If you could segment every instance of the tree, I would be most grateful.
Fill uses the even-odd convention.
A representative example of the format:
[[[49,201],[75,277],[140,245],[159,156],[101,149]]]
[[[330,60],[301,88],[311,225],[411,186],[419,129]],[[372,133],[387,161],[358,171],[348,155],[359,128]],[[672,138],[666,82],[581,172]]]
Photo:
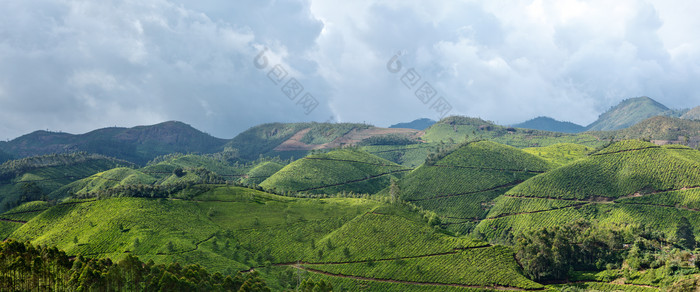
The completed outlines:
[[[186,174],[184,170],[181,168],[177,168],[173,170],[173,174],[177,176],[178,177],[182,177]]]
[[[396,179],[392,177],[391,179],[390,186],[390,192],[389,190],[390,195],[390,199],[392,204],[396,203],[397,202],[400,195],[400,188],[398,184]]]
[[[678,240],[678,244],[687,249],[694,249],[696,245],[696,242],[692,226],[689,221],[686,217],[681,217],[676,229],[676,239]]]

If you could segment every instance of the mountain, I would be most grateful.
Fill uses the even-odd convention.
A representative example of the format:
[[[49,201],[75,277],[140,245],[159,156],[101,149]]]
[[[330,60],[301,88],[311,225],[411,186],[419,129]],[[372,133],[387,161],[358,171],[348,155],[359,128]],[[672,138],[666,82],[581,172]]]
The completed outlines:
[[[2,145],[4,151],[18,157],[27,157],[39,155],[76,152],[81,151],[100,154],[137,163],[142,165],[158,156],[176,152],[185,153],[195,152],[204,153],[213,153],[221,150],[226,140],[216,138],[195,129],[189,125],[179,122],[172,121],[150,126],[140,126],[132,128],[108,128],[100,129],[84,134],[76,135],[43,131],[39,131],[17,138]]]
[[[678,116],[682,115],[682,111],[676,111],[672,110],[652,99],[648,97],[638,97],[624,100],[618,105],[613,107],[604,113],[600,115],[596,121],[586,127],[588,131],[599,131],[616,130],[626,128],[646,119],[656,116]]]
[[[547,117],[539,117],[532,119],[525,122],[513,125],[512,127],[539,130],[555,132],[572,133],[577,133],[585,131],[586,129],[585,127],[569,122],[558,121],[554,119]]]
[[[364,124],[344,123],[271,123],[257,126],[249,129],[238,135],[226,144],[225,148],[234,148],[238,150],[240,157],[249,160],[258,159],[260,155],[273,157],[278,156],[284,159],[295,157],[304,157],[310,150],[331,149],[356,145],[372,137],[393,135],[406,137],[414,139],[421,135],[420,131],[412,129],[397,129],[380,128]]]
[[[681,116],[682,120],[683,119],[700,120],[700,106],[696,107],[691,109]]]
[[[487,216],[476,228],[476,232],[488,238],[499,238],[530,229],[560,225],[573,222],[579,219],[595,220],[606,223],[623,222],[627,224],[641,224],[670,236],[675,232],[676,219],[686,216],[691,221],[693,226],[700,227],[700,219],[696,211],[700,204],[700,151],[677,145],[658,146],[654,144],[637,140],[627,140],[618,142],[591,154],[587,157],[534,177],[512,188],[504,195],[495,200],[495,204]]]
[[[321,154],[313,154],[291,163],[268,178],[259,185],[265,189],[281,193],[297,193],[334,194],[343,192],[354,193],[373,194],[388,186],[392,176],[399,176],[410,169],[360,150],[343,149]]]
[[[0,164],[1,164],[9,160],[12,160],[12,156],[11,155],[6,153],[1,150],[0,151]]]
[[[405,123],[399,123],[391,126],[388,128],[406,128],[420,130],[424,130],[436,123],[436,121],[426,118],[421,118],[423,119],[418,119],[411,122]]]

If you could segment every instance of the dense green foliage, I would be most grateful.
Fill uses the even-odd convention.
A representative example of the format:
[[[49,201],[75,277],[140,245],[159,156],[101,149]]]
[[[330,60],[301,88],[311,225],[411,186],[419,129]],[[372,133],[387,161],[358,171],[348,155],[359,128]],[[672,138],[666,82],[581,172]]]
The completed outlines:
[[[512,126],[518,128],[539,130],[555,132],[570,133],[579,133],[585,131],[586,129],[585,127],[569,122],[558,121],[554,119],[547,117],[538,117]]]
[[[575,222],[558,226],[536,230],[518,235],[515,239],[516,256],[526,275],[536,280],[559,280],[610,281],[621,278],[615,283],[628,283],[642,285],[667,286],[689,274],[698,273],[691,255],[690,251],[677,249],[683,246],[684,241],[678,238],[670,239],[652,228],[634,224],[603,225],[580,220]],[[682,217],[676,230],[682,230],[683,221]],[[575,271],[602,271],[597,273]]]
[[[366,138],[359,142],[357,146],[371,146],[392,145],[397,145],[402,146],[415,144],[420,143],[418,140],[407,137],[402,135],[392,134],[390,135],[374,136]]]
[[[0,290],[21,291],[47,290],[52,291],[210,291],[271,291],[257,273],[226,275],[219,273],[211,274],[198,265],[190,265],[183,267],[176,263],[155,265],[152,260],[145,264],[136,257],[129,255],[120,261],[114,263],[110,258],[96,259],[89,259],[82,256],[72,260],[66,253],[55,248],[10,240],[0,243]]]
[[[408,169],[390,161],[383,159],[360,150],[352,149],[343,149],[320,154],[313,154],[289,164],[260,184],[261,187],[280,193],[289,192],[299,192],[327,194],[333,194],[341,192],[366,193],[375,193],[387,186],[392,175],[398,175]]]

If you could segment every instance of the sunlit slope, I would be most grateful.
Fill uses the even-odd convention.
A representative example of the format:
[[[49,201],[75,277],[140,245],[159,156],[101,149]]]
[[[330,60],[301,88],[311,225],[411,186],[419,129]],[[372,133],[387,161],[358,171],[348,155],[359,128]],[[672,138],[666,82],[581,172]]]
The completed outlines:
[[[400,197],[421,207],[435,212],[444,219],[444,224],[455,225],[471,225],[473,221],[485,217],[491,206],[491,201],[519,183],[528,179],[551,168],[551,164],[543,159],[509,146],[487,141],[465,144],[437,161],[433,162],[429,161],[409,174],[399,182]]]
[[[398,175],[410,169],[360,150],[343,149],[321,154],[310,155],[286,166],[260,184],[261,187],[278,192],[294,192],[335,194],[341,192],[365,193],[374,194],[387,186],[392,175]]]
[[[453,289],[471,287],[504,287],[516,289],[537,289],[543,287],[522,276],[509,248],[447,235],[428,225],[419,213],[403,205],[391,205],[372,200],[351,198],[305,199],[279,196],[244,188],[220,186],[200,186],[208,190],[190,199],[152,199],[127,197],[62,203],[40,212],[10,234],[10,238],[30,241],[35,244],[57,246],[72,255],[108,256],[116,261],[130,254],[160,262],[198,263],[214,271],[235,271],[255,268],[267,273],[278,269],[299,269],[315,276],[324,276],[334,284],[347,283],[352,276],[361,277],[376,284],[385,281],[404,286],[407,292],[428,285]],[[26,210],[41,209],[48,206],[25,206]]]
[[[685,216],[693,223],[697,232],[700,223],[698,186],[700,188],[700,151],[681,146],[659,146],[643,141],[629,140],[616,143],[585,158],[532,178],[513,188],[504,195],[495,200],[495,205],[484,220],[477,226],[477,232],[489,237],[502,237],[522,230],[566,223],[581,218],[595,219],[605,222],[615,222],[638,223],[653,226],[671,236],[679,218]]]

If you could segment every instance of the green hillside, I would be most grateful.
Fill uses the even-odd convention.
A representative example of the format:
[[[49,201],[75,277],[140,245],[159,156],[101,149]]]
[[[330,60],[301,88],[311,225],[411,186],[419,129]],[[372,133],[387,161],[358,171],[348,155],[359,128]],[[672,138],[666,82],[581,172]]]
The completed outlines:
[[[522,149],[524,152],[541,157],[554,165],[561,166],[585,157],[595,149],[583,145],[568,143],[560,143],[544,147],[535,147]]]
[[[441,154],[442,158],[436,161],[429,160],[423,165],[411,172],[406,177],[399,181],[397,190],[400,194],[400,198],[423,208],[436,212],[450,229],[465,232],[475,224],[471,223],[486,216],[491,205],[491,201],[519,183],[537,174],[550,169],[551,164],[542,159],[512,147],[488,141],[469,143],[450,152]],[[391,193],[388,188],[384,193]]]
[[[489,140],[498,143],[520,148],[548,146],[559,143],[572,143],[584,145],[591,147],[595,147],[605,144],[599,137],[594,136],[587,133],[571,134],[500,126],[481,119],[457,116],[454,116],[443,119],[426,130],[422,139],[427,142],[434,143],[444,143],[451,144],[477,140]]]
[[[100,154],[133,162],[139,164],[143,164],[158,156],[177,152],[182,153],[214,153],[222,150],[226,140],[216,138],[195,129],[189,125],[179,122],[167,122],[150,126],[142,126],[131,128],[106,128],[79,135],[39,131],[14,139],[2,145],[4,151],[18,157],[24,157],[81,151]]]
[[[404,145],[384,145],[362,146],[361,149],[379,157],[410,168],[414,168],[419,166],[423,163],[430,153],[438,150],[439,145],[435,144],[423,143],[422,144]]]
[[[495,205],[484,220],[477,227],[477,232],[489,238],[501,237],[529,229],[563,224],[581,218],[598,220],[612,223],[617,222],[638,223],[653,227],[669,236],[673,234],[676,219],[684,216],[691,220],[696,232],[700,231],[700,216],[691,206],[695,206],[696,194],[695,188],[700,187],[700,151],[682,146],[659,146],[646,142],[635,140],[628,140],[613,144],[584,158],[532,178],[516,186],[495,201]]]
[[[261,183],[260,187],[280,193],[294,192],[322,194],[334,194],[342,192],[347,192],[373,194],[388,186],[391,177],[406,172],[410,169],[360,150],[350,149],[343,149],[321,154],[314,154],[291,163]]]
[[[599,116],[598,120],[587,126],[587,131],[603,131],[623,129],[634,125],[646,119],[656,116],[672,116],[679,117],[683,113],[671,110],[665,106],[648,97],[638,97],[624,100],[619,104],[611,108],[607,111]]]
[[[131,163],[93,154],[75,153],[56,155],[40,156],[8,161],[0,165],[0,210],[5,211],[24,202],[39,200],[47,200],[52,198],[50,194],[62,187],[75,181],[112,168],[132,165]]]
[[[372,286],[372,291],[414,291],[430,288],[434,291],[469,291],[474,288],[540,289],[544,287],[522,276],[509,248],[444,234],[424,222],[421,215],[402,205],[390,205],[373,200],[353,198],[303,199],[277,196],[253,190],[235,187],[200,186],[208,190],[190,199],[153,199],[128,197],[67,202],[50,207],[19,226],[8,237],[18,240],[30,240],[33,244],[55,246],[66,251],[68,255],[108,257],[116,261],[132,255],[144,261],[153,260],[157,263],[199,264],[211,271],[231,276],[240,271],[258,270],[274,290],[297,287],[297,274],[302,271],[305,279],[324,279],[336,287]],[[22,206],[27,210],[47,206]],[[7,214],[22,212],[19,208]]]
[[[171,176],[176,169],[187,169],[204,168],[221,176],[225,177],[229,180],[236,180],[242,178],[250,167],[235,162],[233,163],[227,160],[225,155],[219,153],[214,155],[172,154],[158,158],[148,163],[148,165],[141,169],[142,172],[153,176],[159,179],[163,179]]]
[[[256,165],[247,172],[246,176],[243,180],[244,183],[259,184],[282,169],[284,165],[278,162],[272,161],[266,161]]]

